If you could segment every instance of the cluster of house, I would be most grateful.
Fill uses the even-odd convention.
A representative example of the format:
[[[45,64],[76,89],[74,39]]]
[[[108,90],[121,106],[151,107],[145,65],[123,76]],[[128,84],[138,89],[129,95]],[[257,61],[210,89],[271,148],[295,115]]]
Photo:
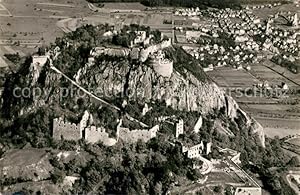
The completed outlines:
[[[218,66],[230,64],[235,63],[239,64],[243,62],[255,62],[257,59],[254,52],[259,50],[259,45],[248,34],[253,36],[259,33],[258,29],[255,28],[256,24],[261,21],[250,14],[244,10],[239,10],[239,11],[228,9],[213,12],[209,12],[209,16],[218,24],[213,24],[209,27],[199,25],[197,31],[186,31],[186,39],[192,41],[199,40],[201,34],[205,40],[205,37],[210,37],[219,38],[222,33],[226,33],[235,41],[236,45],[235,47],[231,46],[227,50],[221,45],[214,43],[208,43],[202,44],[198,49],[193,49],[192,54],[201,61],[207,58],[211,57],[215,58],[213,66]],[[233,18],[242,19],[242,23],[233,22],[230,20]],[[253,51],[252,54],[248,51]]]
[[[298,37],[300,33],[299,29],[277,29],[273,26],[272,25],[276,19],[280,16],[284,17],[278,13],[272,17],[268,19],[267,24],[265,29],[265,33],[267,37],[263,46],[265,50],[273,50],[275,53],[279,53],[279,50],[289,53],[295,54],[297,55],[300,50],[300,47]],[[297,28],[299,24],[298,20],[298,16],[296,12],[291,19],[290,23],[296,28]],[[275,52],[274,50],[276,47]]]
[[[183,8],[175,10],[174,15],[177,16],[198,16],[202,15],[202,13],[199,7],[195,7],[197,8]]]
[[[183,48],[187,51],[193,56],[200,61],[204,61],[208,59],[210,59],[211,63],[207,67],[214,66],[225,66],[229,64],[235,64],[239,65],[243,63],[247,63],[249,62],[254,63],[258,61],[259,59],[256,54],[256,53],[245,50],[239,46],[233,47],[229,47],[229,49],[225,49],[222,45],[215,44],[211,45],[207,44],[206,45],[200,46],[196,48],[187,46],[183,46]]]
[[[247,10],[252,9],[254,10],[267,8],[272,8],[276,7],[281,6],[281,4],[279,1],[278,3],[268,4],[256,5],[250,6],[246,6],[245,9],[249,9]]]
[[[268,90],[275,89],[289,90],[289,88],[287,84],[283,82],[278,85],[272,86],[270,85],[268,81],[264,81],[260,83],[259,83],[254,87],[256,87]]]
[[[207,60],[212,62],[207,66],[224,66],[228,64],[234,65],[238,68],[240,64],[251,63],[256,63],[266,55],[270,58],[282,51],[295,55],[300,54],[300,43],[299,39],[300,31],[297,27],[299,23],[297,14],[288,13],[286,17],[284,13],[278,13],[274,16],[265,22],[253,14],[251,10],[237,10],[226,9],[222,10],[207,11],[206,15],[210,17],[212,21],[210,25],[202,23],[194,26],[194,31],[188,30],[186,32],[186,41],[194,43],[201,42],[200,47],[184,47],[188,52],[201,61]],[[234,46],[224,47],[213,42],[207,41],[207,37],[219,39],[225,32],[234,42]],[[272,24],[277,18],[284,18],[296,28],[286,29],[276,28]],[[206,70],[212,70],[210,68]],[[265,53],[259,52],[264,51]]]

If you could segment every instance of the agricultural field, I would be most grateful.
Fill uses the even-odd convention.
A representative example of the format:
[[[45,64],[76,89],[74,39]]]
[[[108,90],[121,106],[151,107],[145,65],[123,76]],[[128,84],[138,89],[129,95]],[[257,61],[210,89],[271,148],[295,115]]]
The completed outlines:
[[[267,136],[272,137],[276,136],[283,137],[300,133],[300,104],[294,104],[283,103],[299,98],[297,95],[290,95],[282,97],[272,97],[263,91],[259,91],[249,95],[242,94],[240,91],[244,89],[250,89],[256,84],[268,81],[270,86],[275,86],[279,85],[283,82],[287,84],[291,89],[298,90],[299,75],[291,73],[287,70],[266,60],[260,64],[251,64],[251,71],[241,70],[237,70],[230,67],[221,67],[217,68],[213,71],[208,72],[208,75],[221,87],[226,90],[228,94],[233,96],[239,104],[241,108],[247,112],[259,122],[261,123]],[[267,67],[273,67],[271,69]]]
[[[77,16],[77,17],[83,14],[85,14],[89,12],[86,1],[84,0],[69,1],[67,0],[47,0],[43,1],[35,0],[22,0],[22,4],[19,0],[2,0],[1,4],[13,15],[11,16],[26,16],[24,17],[35,16],[40,17],[61,16],[70,17]]]
[[[272,62],[268,60],[264,61],[259,64],[252,64],[251,66],[252,70],[249,72],[258,79],[262,81],[268,81],[270,85],[279,85],[283,82],[287,84],[290,87],[300,87],[300,78],[299,74],[295,74],[291,72],[285,68],[275,64]]]
[[[139,3],[104,3],[102,8],[104,9],[108,9],[118,11],[116,10],[122,11],[127,10],[136,11],[145,10],[146,8],[145,6]]]
[[[296,12],[300,13],[300,11],[299,7],[297,7],[293,4],[285,4],[283,5],[278,7],[268,8],[258,9],[253,11],[253,13],[263,19],[265,19],[269,16],[267,15],[273,15],[277,13],[278,12],[283,11],[287,11]]]
[[[61,1],[57,0],[46,1],[30,0],[24,0],[21,4],[19,0],[2,0],[0,3],[0,15],[3,19],[0,20],[0,25],[1,29],[0,34],[1,44],[13,44],[19,41],[21,45],[32,45],[28,47],[33,47],[41,45],[43,40],[47,43],[53,42],[57,36],[62,36],[62,31],[55,24],[61,19],[72,17],[82,17],[92,12],[88,9],[87,4],[84,0],[74,1],[69,1],[65,0]]]
[[[264,128],[264,131],[267,136],[272,138],[276,136],[278,136],[281,138],[282,138],[288,135],[292,135],[300,133],[300,120],[279,119],[277,118],[263,118],[255,117],[257,121],[261,123]]]
[[[254,77],[245,70],[243,69],[240,70],[234,69],[230,67],[220,67],[214,69],[216,70],[208,72],[208,75],[219,84],[220,87],[233,89],[238,88],[244,89],[253,87],[254,84],[258,84],[259,80]]]
[[[287,141],[289,143],[300,146],[300,138],[299,137],[297,138],[293,138]]]
[[[82,21],[77,25],[90,24],[96,25],[99,24],[103,24],[107,23],[111,25],[126,25],[135,24],[149,26],[153,29],[157,29],[161,31],[165,34],[169,36],[171,36],[172,30],[172,24],[164,24],[165,19],[166,20],[170,20],[171,16],[171,13],[160,13],[152,12],[148,11],[150,12],[146,12],[140,13],[141,12],[133,13],[97,13],[94,15],[86,17],[84,17]]]

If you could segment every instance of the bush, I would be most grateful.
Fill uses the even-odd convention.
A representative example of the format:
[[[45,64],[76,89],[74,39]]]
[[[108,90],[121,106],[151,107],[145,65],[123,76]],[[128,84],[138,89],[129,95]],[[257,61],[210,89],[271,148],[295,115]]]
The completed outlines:
[[[18,64],[20,62],[21,58],[19,54],[20,53],[15,53],[17,54],[4,54],[4,55],[7,59],[15,64]]]

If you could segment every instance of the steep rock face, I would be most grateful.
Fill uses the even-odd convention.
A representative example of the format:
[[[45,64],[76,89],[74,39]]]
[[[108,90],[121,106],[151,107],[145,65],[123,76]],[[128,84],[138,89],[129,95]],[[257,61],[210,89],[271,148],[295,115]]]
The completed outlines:
[[[125,97],[132,101],[140,100],[146,103],[155,100],[165,101],[167,105],[177,110],[198,111],[203,115],[225,108],[225,112],[229,118],[234,119],[242,120],[244,124],[252,130],[251,132],[258,134],[261,141],[261,145],[264,146],[264,136],[263,127],[241,110],[233,98],[228,96],[214,83],[210,81],[200,81],[192,74],[186,70],[178,72],[174,70],[170,78],[165,78],[159,75],[149,66],[145,64],[132,64],[124,60],[101,60],[100,64],[87,64],[77,71],[76,82],[89,91],[99,97],[111,98],[120,97]],[[54,72],[48,67],[44,67],[46,72],[42,87],[42,94],[33,97],[33,102],[26,107],[20,107],[19,111],[19,115],[30,111],[42,106],[54,103],[66,103],[66,99],[63,98],[61,91],[63,82],[66,82],[65,87],[70,87],[69,82],[62,79],[61,75]],[[30,82],[34,79],[27,78],[28,86],[32,86]],[[32,75],[29,71],[28,75]]]
[[[179,110],[198,111],[204,115],[211,112],[215,109],[219,110],[220,108],[224,107],[228,116],[232,119],[237,118],[239,113],[246,126],[251,127],[253,133],[257,133],[261,141],[261,145],[264,146],[264,133],[261,125],[251,118],[243,111],[239,107],[233,98],[228,96],[213,82],[201,82],[191,74],[187,73],[183,76],[176,71],[175,70],[170,78],[165,78],[156,74],[154,70],[150,67],[145,65],[136,65],[132,67],[124,64],[123,65],[110,63],[106,63],[105,67],[86,66],[80,71],[87,74],[83,74],[79,77],[80,84],[88,89],[92,89],[95,94],[99,96],[116,96],[122,94],[132,100],[142,99],[146,102],[153,100],[160,100],[165,101],[167,105]]]
[[[86,72],[88,75],[81,75],[79,80],[81,85],[94,90],[98,96],[105,96],[122,94],[126,93],[130,99],[144,99],[145,101],[156,100],[164,100],[169,105],[173,107],[174,109],[194,111],[199,111],[204,114],[213,110],[214,108],[219,109],[225,105],[225,97],[224,92],[220,90],[216,84],[212,83],[204,83],[197,80],[193,75],[189,74],[185,78],[177,72],[174,71],[170,79],[158,76],[152,68],[144,65],[140,65],[132,68],[128,67],[117,67],[112,64],[108,64],[103,71],[99,70],[99,72],[95,71],[98,68],[90,67],[85,67],[91,70],[83,70],[80,72]]]

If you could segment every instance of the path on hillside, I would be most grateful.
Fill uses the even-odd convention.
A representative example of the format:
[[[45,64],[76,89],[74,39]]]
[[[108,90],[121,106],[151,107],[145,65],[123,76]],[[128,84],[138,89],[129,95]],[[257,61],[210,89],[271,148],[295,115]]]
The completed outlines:
[[[84,92],[90,96],[103,103],[119,111],[121,110],[121,109],[103,100],[90,92],[84,88],[82,87],[77,83],[66,75],[60,71],[60,70],[53,66],[51,66],[51,69],[55,71],[56,72],[61,75],[68,80],[74,85],[76,86]]]
[[[213,167],[212,162],[205,158],[201,156],[199,158],[203,163],[202,168],[200,170],[201,174],[205,175],[206,174],[210,173],[212,171]],[[204,165],[206,166],[203,166]]]
[[[9,10],[2,4],[0,4],[0,8],[1,6],[0,10],[2,11],[6,11],[7,13],[8,14],[3,14],[0,16],[5,16],[12,17],[13,16]],[[0,0],[0,3],[2,3],[2,0]]]
[[[295,193],[299,195],[300,193],[300,191],[296,184],[291,181],[292,176],[293,175],[290,174],[286,175],[286,179],[288,182],[289,186],[293,189]]]
[[[54,66],[53,67],[52,62],[50,68],[56,72],[61,75],[69,81],[74,85],[76,86],[84,92],[95,99],[106,105],[107,105],[112,108],[116,110],[120,111],[122,110],[118,107],[109,103],[102,99],[98,97],[81,86],[76,82],[69,77],[63,73],[58,69]],[[143,127],[144,127],[148,128],[149,126],[138,120],[132,117],[127,113],[126,112],[126,116],[127,116],[129,120],[136,122],[137,122]]]

